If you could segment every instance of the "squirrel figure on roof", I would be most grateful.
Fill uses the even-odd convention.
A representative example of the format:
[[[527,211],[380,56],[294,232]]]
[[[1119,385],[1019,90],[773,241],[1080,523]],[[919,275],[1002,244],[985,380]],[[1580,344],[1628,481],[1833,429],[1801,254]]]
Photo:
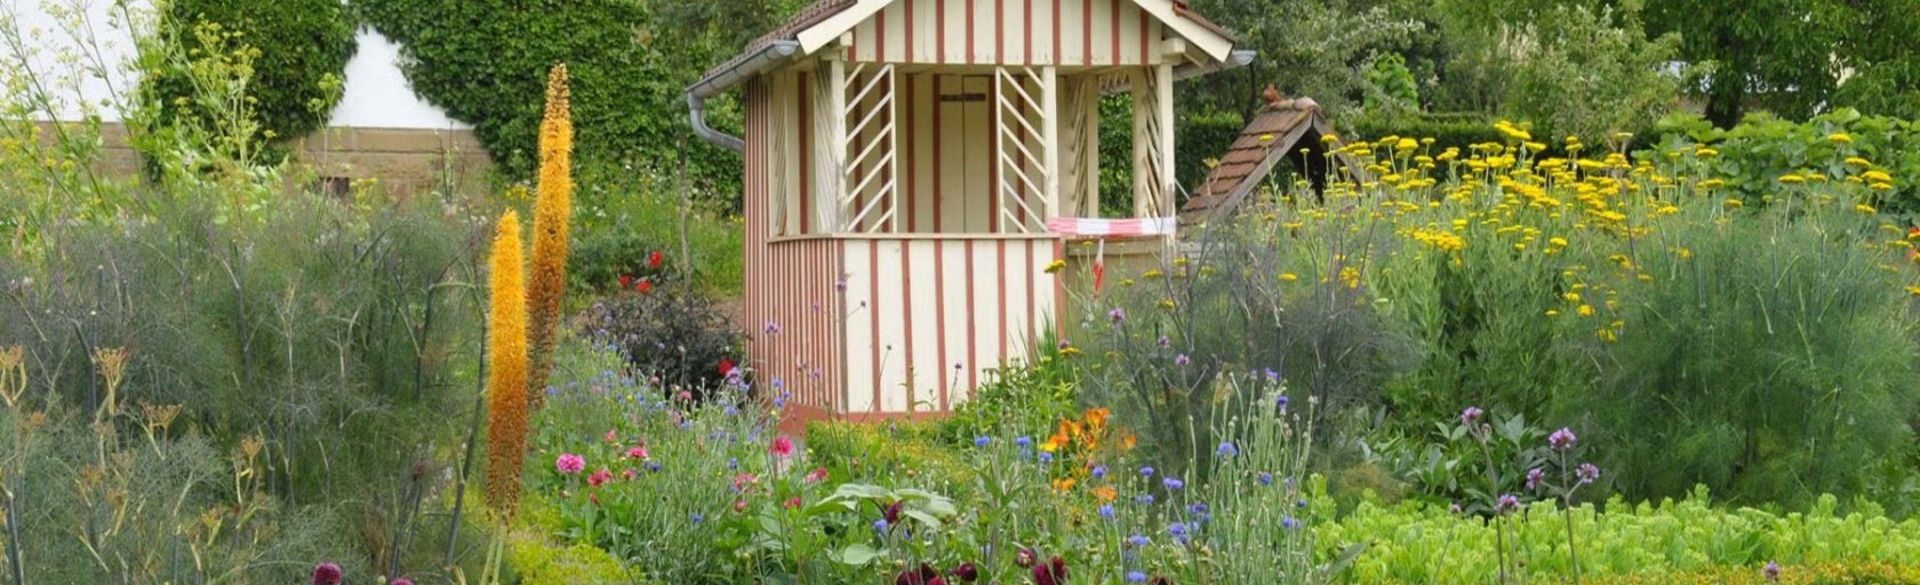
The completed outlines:
[[[1283,97],[1274,84],[1268,84],[1262,92],[1262,96],[1267,106],[1271,108],[1280,108]]]

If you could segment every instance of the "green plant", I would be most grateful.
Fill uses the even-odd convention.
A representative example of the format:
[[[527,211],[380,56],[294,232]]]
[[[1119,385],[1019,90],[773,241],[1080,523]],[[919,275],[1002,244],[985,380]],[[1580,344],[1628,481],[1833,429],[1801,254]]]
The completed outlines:
[[[1695,154],[1687,163],[1687,170],[1721,181],[1728,194],[1755,206],[1786,186],[1787,175],[1799,176],[1801,182],[1843,182],[1867,184],[1866,173],[1879,170],[1887,179],[1870,181],[1882,187],[1872,187],[1866,202],[1884,212],[1910,216],[1920,212],[1920,129],[1911,120],[1861,115],[1858,111],[1842,108],[1799,124],[1767,115],[1752,116],[1738,126],[1720,131],[1696,114],[1677,114],[1661,119],[1656,128],[1662,135],[1647,154],[1678,152]]]
[[[572,247],[567,270],[569,290],[606,291],[617,288],[621,276],[649,277],[659,282],[674,274],[688,280],[695,290],[721,299],[738,297],[744,278],[744,230],[739,216],[729,214],[722,206],[693,197],[679,188],[673,176],[629,165],[583,162],[579,169],[579,188],[576,193]],[[654,266],[654,253],[663,253],[662,265]]]
[[[1416,108],[1420,102],[1418,86],[1410,69],[1408,69],[1405,57],[1397,53],[1387,53],[1376,58],[1366,73],[1366,81],[1378,92],[1369,92],[1363,101],[1364,107],[1370,110],[1391,107],[1410,109]]]
[[[570,546],[556,546],[537,536],[521,533],[510,538],[507,553],[507,561],[518,575],[523,585],[569,585],[583,583],[611,584],[616,583],[641,583],[618,559],[589,544],[574,544]]]
[[[968,445],[979,436],[1013,434],[1030,435],[1048,433],[1059,421],[1076,415],[1079,407],[1078,382],[1074,375],[1072,362],[1080,349],[1061,345],[1043,337],[1037,345],[1039,355],[1032,365],[1014,364],[992,370],[986,381],[976,388],[970,399],[955,406],[951,415],[940,421],[937,432],[941,442],[954,446]]]

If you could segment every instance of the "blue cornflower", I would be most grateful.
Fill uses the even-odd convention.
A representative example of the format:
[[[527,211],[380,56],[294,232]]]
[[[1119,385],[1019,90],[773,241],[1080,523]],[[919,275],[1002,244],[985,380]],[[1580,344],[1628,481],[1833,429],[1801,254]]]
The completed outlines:
[[[1289,515],[1283,517],[1282,526],[1287,529],[1296,529],[1300,527],[1300,521]]]
[[[774,409],[784,409],[786,404],[786,400],[779,398],[775,398],[773,402]]]
[[[1276,398],[1276,405],[1279,410],[1285,411],[1289,403],[1289,399],[1286,395],[1281,395]]]
[[[1149,540],[1148,537],[1138,534],[1134,534],[1128,538],[1127,543],[1132,546],[1137,547],[1143,547],[1149,544]]]
[[[1175,540],[1181,544],[1187,544],[1189,541],[1189,530],[1187,525],[1182,522],[1174,522],[1168,528],[1168,532],[1173,536]]]
[[[1278,372],[1270,368],[1265,368],[1264,371],[1265,376],[1269,383],[1273,383],[1278,382],[1280,377]]]
[[[1115,510],[1111,504],[1104,504],[1099,508],[1098,512],[1101,517],[1108,519],[1112,519],[1115,515]]]
[[[979,436],[974,439],[974,443],[976,447],[983,448],[987,447],[991,442],[991,438],[987,436]]]
[[[875,532],[881,537],[885,537],[889,526],[888,522],[884,519],[878,519],[872,525]]]
[[[1030,437],[1022,436],[1015,439],[1016,446],[1023,448],[1027,448],[1031,446],[1032,441]]]
[[[1309,507],[1309,502],[1305,499],[1301,499],[1296,502],[1296,507],[1303,509]]]
[[[738,470],[738,458],[730,458],[727,465],[729,470]]]
[[[1203,503],[1194,503],[1188,507],[1190,514],[1197,516],[1208,514],[1209,509],[1207,505]]]
[[[650,472],[659,472],[662,468],[660,463],[650,461],[643,466]]]
[[[1263,472],[1258,475],[1257,479],[1261,486],[1266,486],[1271,485],[1273,479],[1271,473]]]
[[[1150,494],[1141,494],[1135,498],[1136,502],[1142,504],[1152,504],[1155,500],[1154,496]]]
[[[736,408],[732,406],[728,406],[723,410],[723,414],[727,416],[737,416],[740,411]]]
[[[1221,442],[1216,451],[1217,456],[1227,458],[1236,456],[1239,452],[1237,447],[1231,442]]]
[[[1053,459],[1053,454],[1050,452],[1040,452],[1039,455],[1039,459],[1041,463],[1050,463]]]
[[[1099,479],[1105,478],[1107,473],[1107,468],[1104,466],[1096,466],[1091,472],[1092,477]]]
[[[1128,583],[1145,583],[1147,580],[1147,575],[1140,571],[1129,571],[1126,575],[1126,579]]]
[[[693,524],[699,524],[704,522],[704,515],[700,513],[696,512],[692,513],[690,519]]]
[[[1154,468],[1150,467],[1142,467],[1139,473],[1144,477],[1148,477],[1152,476],[1155,472]]]
[[[1178,490],[1184,488],[1184,482],[1176,478],[1168,477],[1163,480],[1163,485],[1170,490]]]

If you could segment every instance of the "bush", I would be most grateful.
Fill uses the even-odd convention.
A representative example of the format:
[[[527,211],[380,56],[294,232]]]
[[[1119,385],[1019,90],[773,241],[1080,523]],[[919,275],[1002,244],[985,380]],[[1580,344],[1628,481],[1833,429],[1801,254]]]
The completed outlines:
[[[1907,215],[1920,213],[1920,129],[1912,120],[1867,116],[1845,107],[1799,124],[1763,114],[1755,114],[1730,130],[1717,129],[1697,114],[1678,114],[1664,118],[1655,126],[1662,136],[1649,155],[1672,152],[1695,153],[1686,169],[1705,178],[1715,178],[1725,183],[1729,194],[1752,204],[1763,204],[1766,197],[1783,189],[1785,176],[1796,175],[1808,182],[1876,183],[1868,202],[1883,212]],[[1863,179],[1870,170],[1886,174],[1886,181]]]
[[[686,225],[687,257],[682,257],[680,213],[683,201],[675,180],[655,172],[609,164],[585,163],[580,170],[580,187],[576,191],[572,250],[568,270],[568,289],[607,291],[617,288],[622,275],[638,277],[680,274],[689,280],[696,291],[724,298],[738,297],[742,289],[744,274],[744,228],[738,215],[732,215],[711,202],[692,197]],[[663,267],[651,267],[651,255],[662,251]]]
[[[195,30],[202,24],[212,25],[211,33],[255,52],[251,64],[251,80],[245,93],[258,117],[258,140],[271,141],[299,138],[323,126],[340,97],[345,66],[356,50],[353,28],[345,12],[345,5],[337,0],[295,0],[267,3],[244,0],[175,0],[165,4],[166,10],[159,41],[188,52],[220,50]],[[185,70],[163,67],[152,71],[140,86],[146,100],[162,106],[165,118],[188,116],[214,120],[227,114],[218,110],[227,104],[208,103]]]
[[[914,485],[954,487],[973,484],[972,468],[954,452],[955,445],[940,441],[946,431],[937,423],[917,422],[874,424],[817,421],[806,424],[804,436],[813,461],[829,470],[833,480],[841,482],[870,482],[887,477],[906,477]],[[971,446],[974,436],[968,436],[966,444]]]
[[[635,372],[666,388],[690,391],[702,399],[708,390],[720,386],[733,364],[742,363],[740,351],[745,335],[704,296],[675,283],[645,292],[622,292],[596,302],[585,316],[591,339],[617,347]]]
[[[1037,358],[1032,365],[1012,364],[993,370],[987,380],[974,390],[970,399],[955,406],[951,415],[941,421],[937,428],[939,440],[950,447],[970,446],[976,437],[999,435],[1043,435],[1050,432],[1059,421],[1075,416],[1079,406],[1079,387],[1071,360],[1076,348],[1069,351],[1047,336],[1042,336],[1037,345]]]

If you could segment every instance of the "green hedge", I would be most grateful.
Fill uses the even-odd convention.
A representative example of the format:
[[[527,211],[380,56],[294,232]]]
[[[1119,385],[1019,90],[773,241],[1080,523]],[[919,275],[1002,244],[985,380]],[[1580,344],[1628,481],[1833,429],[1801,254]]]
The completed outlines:
[[[352,24],[339,0],[282,0],[268,3],[255,0],[176,0],[166,4],[166,26],[161,27],[161,41],[190,52],[204,48],[194,29],[202,23],[218,24],[223,31],[240,33],[229,43],[252,47],[260,51],[253,63],[254,73],[248,89],[263,136],[284,140],[302,136],[322,127],[338,99],[345,66],[356,50]],[[141,90],[149,103],[159,103],[167,117],[182,115],[183,99],[197,95],[183,69],[162,67],[145,80]],[[191,115],[218,116],[195,108]]]
[[[1656,125],[1659,152],[1696,152],[1704,146],[1718,154],[1697,159],[1704,175],[1722,178],[1728,186],[1726,194],[1755,203],[1784,187],[1779,178],[1792,173],[1825,181],[1846,181],[1872,171],[1886,172],[1892,179],[1890,190],[1875,191],[1870,204],[1879,211],[1907,215],[1920,214],[1920,126],[1909,120],[1879,116],[1867,116],[1847,107],[1798,123],[1763,114],[1752,115],[1732,129],[1720,130],[1696,114],[1676,114],[1663,119]],[[1871,165],[1863,167],[1856,163],[1862,159]]]

